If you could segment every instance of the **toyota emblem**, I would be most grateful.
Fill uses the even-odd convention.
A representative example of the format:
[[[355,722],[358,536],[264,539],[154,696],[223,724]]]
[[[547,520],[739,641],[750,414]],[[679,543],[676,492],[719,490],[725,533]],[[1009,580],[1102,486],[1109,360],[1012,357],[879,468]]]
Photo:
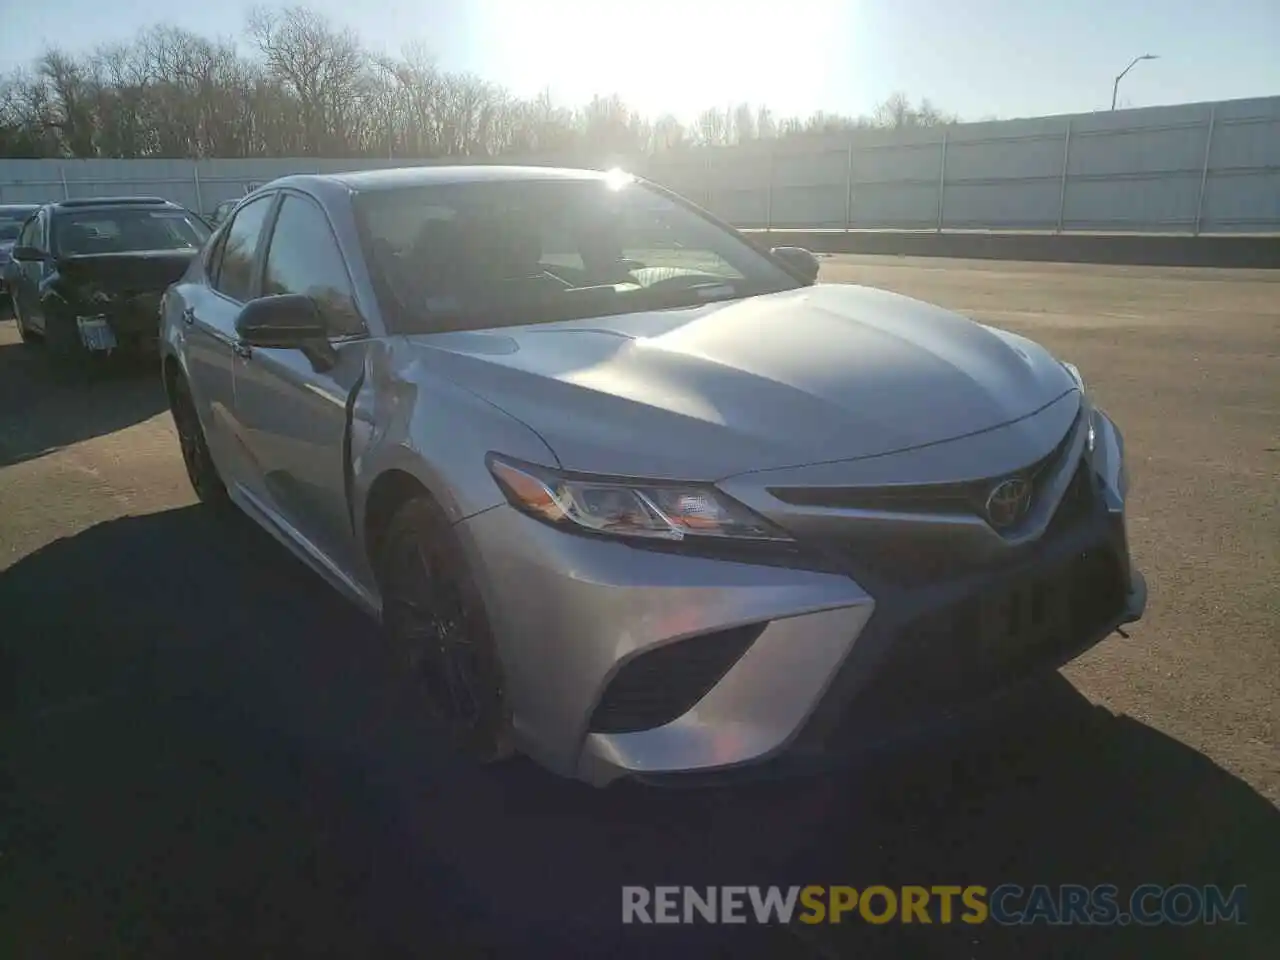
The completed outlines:
[[[1001,530],[1014,526],[1024,518],[1030,506],[1032,491],[1032,486],[1027,480],[1016,477],[1003,480],[993,487],[985,503],[985,510],[987,518],[992,527]]]

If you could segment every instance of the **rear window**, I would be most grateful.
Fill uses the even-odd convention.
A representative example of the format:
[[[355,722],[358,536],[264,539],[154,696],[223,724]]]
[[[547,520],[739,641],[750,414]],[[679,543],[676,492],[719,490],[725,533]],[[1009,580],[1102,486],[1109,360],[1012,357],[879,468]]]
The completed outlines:
[[[172,209],[114,208],[63,213],[55,219],[55,241],[58,254],[66,256],[201,248],[209,235],[209,230],[201,221],[185,211]]]

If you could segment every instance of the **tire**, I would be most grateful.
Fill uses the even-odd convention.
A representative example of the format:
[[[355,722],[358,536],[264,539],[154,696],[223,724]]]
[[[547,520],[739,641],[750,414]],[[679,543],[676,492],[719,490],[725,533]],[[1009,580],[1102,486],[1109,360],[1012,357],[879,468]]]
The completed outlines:
[[[178,435],[185,468],[193,489],[200,501],[209,506],[221,508],[229,504],[229,497],[210,454],[202,427],[186,382],[182,376],[177,376],[174,381],[169,392],[171,412]]]
[[[33,331],[26,327],[20,312],[18,308],[16,299],[9,295],[7,298],[22,343],[26,345],[32,345],[38,343],[41,338]]]
[[[408,501],[393,515],[382,537],[376,563],[383,602],[383,631],[398,671],[442,726],[452,746],[473,763],[493,763],[512,756],[511,726],[504,695],[503,674],[484,605],[453,529],[437,502],[425,496]]]

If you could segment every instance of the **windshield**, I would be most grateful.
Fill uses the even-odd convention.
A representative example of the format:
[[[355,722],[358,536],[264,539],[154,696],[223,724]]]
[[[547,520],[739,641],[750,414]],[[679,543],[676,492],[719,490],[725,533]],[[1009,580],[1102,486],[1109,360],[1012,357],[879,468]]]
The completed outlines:
[[[169,208],[125,208],[91,210],[63,214],[55,220],[56,253],[61,256],[152,251],[199,249],[211,233],[204,224],[186,211]]]
[[[584,180],[523,181],[462,183],[391,189],[360,194],[356,200],[366,253],[382,295],[391,301],[387,314],[391,332],[429,332],[530,323],[685,306],[795,288],[801,283],[749,244],[661,192],[635,182]]]

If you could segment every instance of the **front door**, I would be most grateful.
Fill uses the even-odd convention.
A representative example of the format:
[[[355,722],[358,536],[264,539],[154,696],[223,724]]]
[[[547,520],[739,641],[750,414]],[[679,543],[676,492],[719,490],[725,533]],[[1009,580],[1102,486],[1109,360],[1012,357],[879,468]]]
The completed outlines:
[[[181,284],[182,300],[171,309],[182,309],[181,322],[193,396],[213,459],[225,484],[244,484],[247,471],[244,453],[237,441],[234,429],[234,381],[233,360],[236,343],[235,322],[243,304],[254,296],[264,228],[276,195],[268,194],[241,208],[211,251],[203,282]]]
[[[13,294],[14,308],[21,317],[23,325],[29,331],[44,332],[43,307],[41,303],[41,285],[53,267],[52,260],[39,261],[14,261],[13,265],[16,269]],[[45,254],[49,253],[47,222],[48,214],[42,209],[24,225],[16,245],[31,247]]]
[[[368,342],[366,329],[355,302],[347,266],[325,212],[310,197],[285,192],[270,236],[262,279],[262,295],[302,294],[313,298],[325,318],[333,353],[240,346],[235,361],[235,410],[237,433],[252,460],[257,496],[347,577],[356,578],[365,565],[359,559],[348,497],[348,405],[362,375]]]

